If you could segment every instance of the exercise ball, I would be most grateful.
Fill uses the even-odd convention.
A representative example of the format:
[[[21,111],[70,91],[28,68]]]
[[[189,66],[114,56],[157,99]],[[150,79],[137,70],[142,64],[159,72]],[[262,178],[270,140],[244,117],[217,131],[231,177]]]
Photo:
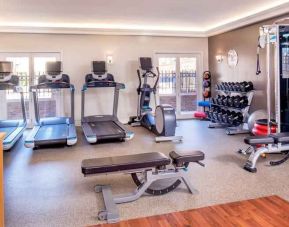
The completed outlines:
[[[255,111],[251,114],[250,115],[248,119],[248,127],[250,132],[252,132],[253,127],[254,129],[254,125],[256,121],[256,120],[263,119],[267,118],[267,112],[264,110],[258,110],[256,111]]]

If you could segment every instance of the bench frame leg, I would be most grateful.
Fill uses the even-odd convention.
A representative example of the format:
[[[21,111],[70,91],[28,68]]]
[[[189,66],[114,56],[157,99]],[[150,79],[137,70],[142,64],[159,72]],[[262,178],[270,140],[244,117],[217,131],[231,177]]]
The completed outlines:
[[[188,172],[184,169],[169,169],[165,170],[158,171],[146,170],[144,172],[145,178],[144,183],[137,187],[134,191],[130,193],[113,196],[110,186],[106,185],[98,185],[94,188],[96,192],[102,192],[105,208],[105,210],[99,212],[97,217],[101,220],[107,220],[108,223],[114,223],[119,221],[120,219],[118,211],[116,204],[126,203],[134,201],[138,199],[142,196],[152,183],[159,180],[164,179],[170,179],[174,178],[176,179],[181,179],[185,184],[189,192],[193,194],[197,194],[198,192],[192,185],[188,176]]]
[[[268,145],[263,147],[257,148],[259,149],[254,148],[254,150],[250,155],[244,166],[244,169],[248,171],[253,173],[257,172],[257,167],[256,169],[257,162],[259,158],[262,154],[267,154],[267,153],[271,154],[273,153],[277,154],[282,152],[283,151],[289,150],[289,145],[281,144],[276,144],[272,145],[270,144]]]

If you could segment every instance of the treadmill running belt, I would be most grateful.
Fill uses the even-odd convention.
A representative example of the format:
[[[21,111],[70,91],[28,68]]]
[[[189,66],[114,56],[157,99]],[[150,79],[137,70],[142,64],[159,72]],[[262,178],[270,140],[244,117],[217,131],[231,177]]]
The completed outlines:
[[[66,141],[68,133],[68,128],[67,124],[61,124],[57,125],[47,125],[41,126],[37,133],[35,137],[35,141],[59,141],[61,140]]]
[[[94,134],[98,137],[103,137],[118,136],[123,137],[125,136],[125,132],[115,123],[112,121],[101,121],[97,122],[90,122],[89,125]]]

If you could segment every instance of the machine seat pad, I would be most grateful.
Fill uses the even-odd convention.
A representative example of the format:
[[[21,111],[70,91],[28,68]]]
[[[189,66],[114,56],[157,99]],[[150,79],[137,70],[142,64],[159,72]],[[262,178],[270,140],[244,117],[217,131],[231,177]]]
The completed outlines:
[[[287,133],[283,132],[285,133],[279,133],[273,134],[270,136],[274,139],[275,143],[289,143],[289,135],[288,131]]]
[[[205,156],[203,152],[199,151],[181,152],[177,151],[173,151],[169,154],[172,159],[175,165],[176,163],[178,166],[184,164],[182,163],[196,162],[204,160]]]
[[[84,175],[95,174],[108,173],[122,171],[127,171],[139,169],[150,168],[161,166],[170,165],[171,161],[168,157],[163,154],[159,152],[153,152],[149,153],[146,153],[130,155],[119,156],[89,159],[82,160],[82,172]]]
[[[273,138],[269,136],[248,136],[250,137],[246,137],[244,140],[245,143],[251,145],[255,146],[253,145],[264,144],[273,144],[275,143]]]

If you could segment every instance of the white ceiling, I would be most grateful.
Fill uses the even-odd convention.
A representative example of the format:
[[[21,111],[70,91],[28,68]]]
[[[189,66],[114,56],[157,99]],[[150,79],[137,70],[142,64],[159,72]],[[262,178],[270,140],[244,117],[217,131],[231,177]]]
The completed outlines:
[[[274,16],[289,12],[289,0],[0,0],[0,31],[5,32],[46,32],[69,33],[98,33],[121,34],[141,34],[166,35],[206,36],[226,31],[231,29]]]

